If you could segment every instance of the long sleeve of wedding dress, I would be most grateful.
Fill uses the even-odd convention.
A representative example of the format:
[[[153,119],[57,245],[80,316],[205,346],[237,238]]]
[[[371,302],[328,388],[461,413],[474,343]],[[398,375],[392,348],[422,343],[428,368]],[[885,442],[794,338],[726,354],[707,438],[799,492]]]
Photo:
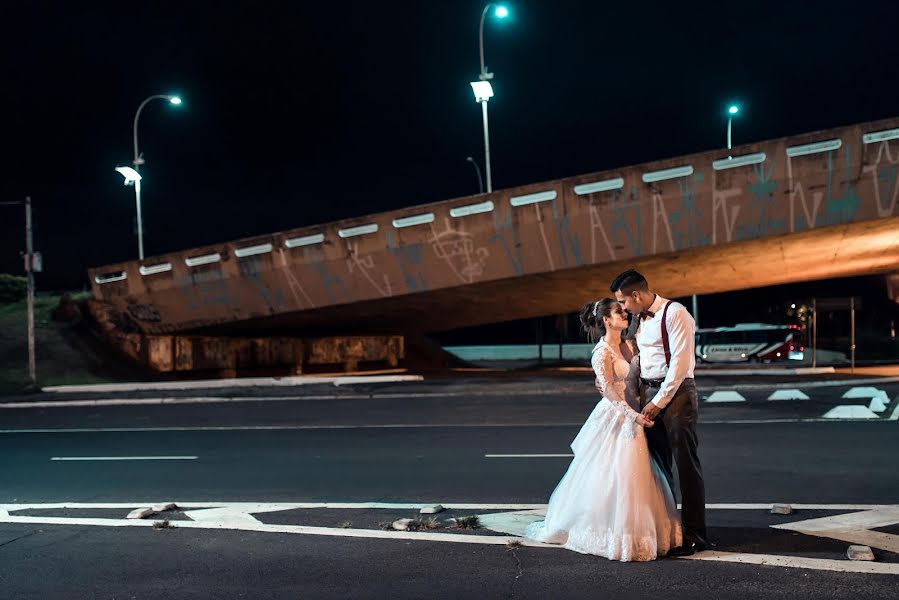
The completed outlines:
[[[598,402],[571,444],[574,456],[566,472],[550,497],[544,520],[531,523],[525,533],[528,538],[547,543],[558,544],[575,551],[603,556],[613,560],[632,561],[652,560],[680,543],[681,536],[674,499],[660,470],[652,463],[641,426],[636,424],[638,413],[626,404],[626,380],[630,365],[616,349],[606,346],[604,340],[596,346],[591,357],[591,363],[603,393],[603,399]]]
[[[640,426],[635,423],[639,414],[630,407],[625,399],[626,387],[625,378],[629,365],[622,357],[618,357],[607,345],[602,344],[594,354],[591,361],[604,397],[609,400],[613,407],[623,413],[633,428]],[[616,373],[616,361],[624,364],[624,374]],[[636,430],[632,430],[630,435],[635,435]]]

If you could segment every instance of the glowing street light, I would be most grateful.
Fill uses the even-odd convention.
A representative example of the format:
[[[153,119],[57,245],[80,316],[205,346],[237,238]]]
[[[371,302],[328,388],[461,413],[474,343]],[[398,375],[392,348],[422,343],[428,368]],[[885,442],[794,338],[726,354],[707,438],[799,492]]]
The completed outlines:
[[[489,80],[493,78],[493,74],[487,71],[484,58],[484,25],[489,11],[493,7],[495,18],[502,19],[509,16],[509,11],[505,6],[488,3],[483,10],[480,22],[479,33],[480,68],[479,81],[471,83],[476,101],[481,104],[484,135],[486,176],[488,193],[492,193],[492,179],[490,159],[488,116],[487,104],[490,98],[494,96]]]
[[[125,166],[126,167],[117,167],[114,169],[118,172],[124,177],[125,181],[124,182],[126,186],[133,185],[141,181],[142,178],[138,171],[134,168]]]
[[[494,94],[492,86],[489,81],[477,81],[470,84],[474,93],[477,102],[487,102]]]
[[[138,170],[145,161],[139,151],[138,142],[138,125],[141,112],[148,103],[154,100],[166,100],[173,105],[182,105],[182,99],[178,96],[157,94],[148,97],[142,101],[136,112],[133,123],[133,134],[134,156],[132,163],[135,167],[119,167],[115,170],[122,174],[125,179],[125,185],[134,185],[136,206],[139,259],[143,260],[144,256],[141,200],[141,177]]]
[[[727,136],[727,148],[729,151],[732,147],[732,134],[731,136],[732,128],[732,123],[733,117],[739,113],[740,109],[738,105],[734,104],[730,105],[727,111],[728,115]]]

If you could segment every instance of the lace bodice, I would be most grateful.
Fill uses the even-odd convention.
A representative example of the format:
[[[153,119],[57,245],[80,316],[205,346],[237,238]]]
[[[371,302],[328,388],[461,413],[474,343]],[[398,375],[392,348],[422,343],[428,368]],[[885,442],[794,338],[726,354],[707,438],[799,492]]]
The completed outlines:
[[[629,371],[630,365],[618,349],[613,348],[602,339],[594,347],[591,359],[591,363],[602,391],[604,397],[610,401],[617,409],[623,411],[628,419],[635,423],[638,414],[626,403],[626,379]]]

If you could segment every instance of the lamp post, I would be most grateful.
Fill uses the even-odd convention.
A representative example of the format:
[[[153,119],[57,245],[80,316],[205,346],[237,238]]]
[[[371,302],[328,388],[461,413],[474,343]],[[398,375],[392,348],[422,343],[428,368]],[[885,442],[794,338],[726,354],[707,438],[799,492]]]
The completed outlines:
[[[483,182],[481,172],[479,167],[477,163],[473,157],[469,156],[465,158],[467,162],[471,163],[476,173],[479,185],[479,194],[483,194]]]
[[[141,112],[148,103],[154,100],[166,100],[173,105],[179,105],[183,102],[179,96],[156,94],[148,97],[141,102],[136,112],[133,123],[133,134],[134,156],[133,161],[135,177],[125,174],[120,167],[116,169],[125,176],[125,184],[129,185],[133,184],[135,188],[135,195],[137,219],[139,260],[143,260],[144,256],[141,201],[141,192],[139,168],[145,162],[139,151],[138,142],[138,125]]]
[[[727,134],[727,148],[729,151],[732,147],[732,125],[733,117],[739,113],[739,106],[735,104],[728,106],[727,113],[728,113]]]
[[[484,135],[485,155],[485,168],[488,194],[492,192],[492,178],[490,158],[488,117],[487,102],[494,94],[489,80],[493,78],[493,73],[488,72],[485,65],[484,52],[484,27],[487,16],[492,7],[495,16],[500,19],[505,18],[510,14],[506,7],[489,3],[484,8],[480,19],[479,38],[480,72],[478,82],[471,82],[476,101],[481,104]]]
[[[14,205],[25,204],[25,227],[26,249],[24,257],[26,274],[27,332],[28,338],[27,342],[29,379],[32,387],[37,386],[35,347],[35,321],[34,306],[35,288],[34,273],[41,270],[41,257],[39,252],[35,252],[33,246],[33,235],[31,201],[31,197],[27,196],[23,202],[19,201],[0,202],[0,206],[5,205]]]

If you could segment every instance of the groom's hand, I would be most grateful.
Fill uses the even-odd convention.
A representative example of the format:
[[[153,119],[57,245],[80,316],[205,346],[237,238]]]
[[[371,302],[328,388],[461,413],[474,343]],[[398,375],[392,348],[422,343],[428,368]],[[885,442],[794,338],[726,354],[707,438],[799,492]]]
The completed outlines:
[[[649,402],[642,410],[642,414],[646,419],[650,420],[654,420],[660,412],[660,408],[652,402]]]
[[[636,420],[637,425],[641,426],[645,428],[650,428],[654,426],[654,422],[648,419],[641,414],[638,414]]]

